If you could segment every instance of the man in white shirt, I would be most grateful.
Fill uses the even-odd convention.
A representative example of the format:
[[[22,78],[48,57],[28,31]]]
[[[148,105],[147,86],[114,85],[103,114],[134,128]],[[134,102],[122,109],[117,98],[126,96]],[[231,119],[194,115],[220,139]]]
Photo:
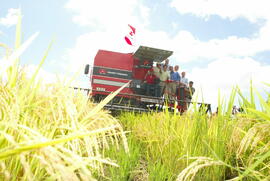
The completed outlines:
[[[162,95],[163,94],[165,89],[168,90],[166,89],[167,81],[168,80],[170,79],[170,75],[168,71],[166,70],[168,69],[167,65],[163,65],[163,69],[161,69],[161,72],[159,77],[160,81],[159,86],[160,84],[161,92],[161,97]],[[165,91],[165,95],[169,94],[167,93],[169,92]]]
[[[186,74],[186,72],[182,72],[181,75],[181,80],[180,81],[182,84],[183,85],[186,87],[188,87],[188,83],[189,85],[188,80],[185,76]]]

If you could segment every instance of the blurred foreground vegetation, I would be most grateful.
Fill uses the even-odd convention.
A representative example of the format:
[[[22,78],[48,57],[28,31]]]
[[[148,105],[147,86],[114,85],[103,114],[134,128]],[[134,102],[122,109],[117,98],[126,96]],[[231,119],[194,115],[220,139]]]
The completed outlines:
[[[124,131],[118,121],[107,112],[102,110],[103,107],[117,92],[109,96],[103,101],[97,105],[89,101],[87,97],[80,93],[76,93],[73,89],[69,88],[69,84],[65,85],[61,82],[54,83],[49,85],[42,82],[37,76],[41,67],[45,60],[52,44],[50,44],[39,64],[35,72],[29,77],[20,64],[20,57],[25,50],[29,47],[38,34],[37,32],[21,44],[21,17],[20,15],[16,29],[16,37],[15,48],[0,58],[1,63],[0,76],[0,180],[10,181],[8,180],[61,180],[65,181],[70,180],[74,181],[78,180],[96,180],[95,174],[105,177],[104,168],[105,165],[118,166],[118,164],[105,156],[105,150],[113,146],[119,149],[123,146],[124,152],[128,153],[127,139]]]

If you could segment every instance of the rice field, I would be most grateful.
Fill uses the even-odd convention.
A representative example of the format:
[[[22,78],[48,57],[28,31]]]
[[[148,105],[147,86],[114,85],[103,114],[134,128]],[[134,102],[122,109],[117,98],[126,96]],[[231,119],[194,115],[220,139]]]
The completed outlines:
[[[170,113],[166,110],[160,113],[146,113],[142,114],[130,113],[121,113],[118,117],[114,117],[102,107],[111,100],[121,89],[110,95],[98,104],[94,104],[85,96],[60,83],[48,85],[44,85],[37,77],[38,70],[29,79],[19,65],[19,57],[37,35],[35,34],[22,44],[20,40],[20,22],[17,26],[16,44],[14,52],[5,59],[12,63],[0,77],[0,180],[78,180],[149,181],[169,181],[174,180],[178,181],[201,180],[243,180],[247,181],[260,180],[270,180],[270,102],[263,99],[258,93],[256,95],[251,83],[249,99],[245,98],[239,88],[233,89],[227,104],[219,102],[219,112],[215,115],[208,115],[200,112],[194,106],[194,110],[181,115],[177,113]],[[241,106],[244,111],[232,117],[231,112],[236,95],[241,96]],[[261,108],[256,108],[255,101],[255,95],[260,100]],[[39,65],[39,69],[45,60],[51,45],[50,45]]]
[[[246,112],[233,117],[224,112],[214,116],[205,115],[198,112],[185,114],[181,116],[176,114],[171,114],[167,112],[138,115],[131,113],[122,114],[119,118],[126,129],[130,131],[129,138],[132,140],[131,145],[139,145],[141,152],[137,164],[141,170],[143,166],[145,180],[176,180],[180,181],[197,180],[270,180],[270,135],[269,130],[270,126],[269,119],[269,110],[258,111],[255,109],[245,107]],[[264,104],[269,109],[269,104]],[[132,147],[129,151],[132,152]]]

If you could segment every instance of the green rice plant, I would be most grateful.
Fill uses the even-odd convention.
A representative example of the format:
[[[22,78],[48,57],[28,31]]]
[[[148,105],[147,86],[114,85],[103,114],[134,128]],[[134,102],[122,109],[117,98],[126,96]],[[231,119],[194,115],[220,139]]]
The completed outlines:
[[[255,96],[253,87],[251,81],[250,96],[250,101],[242,95],[240,88],[236,90],[243,100],[243,106],[246,111],[242,114],[237,115],[235,118],[230,118],[228,113],[229,109],[226,114],[220,117],[220,114],[217,118],[227,120],[231,125],[232,131],[228,131],[222,132],[223,135],[229,132],[230,142],[226,146],[222,148],[225,153],[223,158],[218,156],[217,153],[218,149],[212,150],[213,154],[211,157],[207,157],[207,160],[213,160],[210,162],[201,162],[201,158],[198,158],[193,162],[178,175],[178,180],[200,180],[206,178],[199,175],[195,176],[200,168],[201,169],[207,166],[219,165],[231,170],[227,172],[224,178],[229,178],[232,180],[268,180],[270,171],[270,143],[269,145],[270,137],[269,130],[270,126],[269,121],[269,107],[266,101],[257,93],[258,96],[261,103],[262,110],[258,110],[255,105]],[[229,102],[228,107],[231,107],[233,101],[232,96],[235,96],[235,92],[233,92]]]
[[[37,36],[37,34],[35,34],[21,45],[20,34],[20,20],[16,32],[16,43],[14,52],[4,60],[11,62],[11,66],[7,68],[7,80],[4,80],[1,74],[0,79],[0,180],[95,180],[94,172],[105,176],[104,165],[118,166],[115,162],[105,156],[105,151],[113,145],[119,149],[123,146],[124,152],[128,153],[128,145],[125,133],[118,121],[107,112],[102,110],[103,106],[113,98],[123,87],[114,93],[110,95],[103,101],[97,105],[89,101],[87,97],[80,93],[76,93],[66,85],[59,83],[49,85],[45,85],[36,78],[39,69],[43,63],[49,51],[51,44],[45,54],[37,70],[30,79],[26,78],[25,72],[19,67],[19,57]]]
[[[179,160],[179,157],[184,156],[190,157],[199,156],[209,156],[213,154],[209,147],[217,153],[220,158],[223,158],[225,153],[224,148],[226,143],[229,139],[226,134],[224,138],[220,136],[225,129],[228,129],[224,123],[220,123],[221,120],[217,118],[210,121],[208,115],[197,112],[191,114],[189,113],[182,116],[176,114],[172,114],[164,112],[164,113],[145,114],[138,116],[132,113],[122,114],[120,118],[127,127],[127,130],[131,130],[132,134],[143,144],[145,149],[143,154],[148,163],[149,163],[148,170],[151,180],[162,180],[156,172],[163,173],[165,169],[167,173],[163,176],[168,180],[175,180],[179,171],[184,169],[191,161],[189,159]],[[219,168],[215,172],[221,172]],[[218,178],[213,176],[210,178]],[[212,168],[211,172],[213,172]]]
[[[104,180],[121,181],[125,181],[132,180],[136,177],[141,173],[139,169],[137,168],[140,163],[141,155],[142,152],[140,144],[133,139],[131,135],[128,138],[129,152],[128,155],[123,147],[118,148],[115,146],[113,146],[109,149],[105,151],[105,156],[109,157],[111,160],[115,160],[115,162],[120,166],[116,167],[111,165],[106,166],[105,169],[106,174],[104,175],[107,177],[102,177],[100,176],[98,180]]]
[[[176,180],[179,181],[185,181],[194,180],[197,173],[200,169],[211,166],[217,166],[224,165],[224,163],[220,161],[216,161],[210,158],[206,157],[191,157],[188,159],[195,159],[197,160],[193,162],[181,172],[178,176]],[[205,178],[200,178],[203,179]]]
[[[236,179],[240,180],[246,178],[252,180],[265,180],[269,179],[270,167],[270,157],[269,153],[270,147],[269,140],[270,142],[270,136],[269,132],[270,124],[269,125],[270,108],[266,99],[265,101],[255,88],[254,90],[251,84],[251,91],[254,91],[251,94],[255,95],[255,92],[259,100],[261,105],[261,110],[257,109],[254,103],[255,96],[249,101],[242,95],[245,109],[247,113],[242,117],[242,121],[246,123],[236,127],[242,134],[240,141],[238,143],[236,155],[238,160],[241,160],[242,168],[243,166],[243,171]],[[240,90],[238,94],[241,94]]]
[[[148,165],[147,169],[148,169],[149,174],[148,179],[149,181],[162,180],[172,180],[174,179],[173,176],[170,171],[169,168],[165,167],[167,166],[160,161],[162,160],[158,160],[154,162],[149,162]]]

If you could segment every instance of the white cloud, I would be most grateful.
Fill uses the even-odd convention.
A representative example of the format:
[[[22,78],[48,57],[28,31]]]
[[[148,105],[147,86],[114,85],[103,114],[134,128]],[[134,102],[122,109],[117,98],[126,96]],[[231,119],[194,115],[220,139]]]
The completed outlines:
[[[203,58],[212,60],[217,59],[221,57],[240,57],[253,56],[260,52],[266,51],[270,51],[270,46],[269,48],[270,40],[270,20],[266,25],[261,28],[258,33],[251,38],[241,38],[234,36],[227,37],[226,39],[212,39],[206,42],[201,41],[195,38],[194,35],[187,31],[180,31],[173,37],[170,36],[165,32],[142,31],[140,35],[139,32],[137,36],[139,42],[144,45],[149,45],[155,47],[169,49],[174,51],[174,57],[180,62],[187,62],[197,60],[199,60]]]
[[[99,49],[107,50],[111,51],[124,52],[129,53],[127,52],[132,52],[135,47],[130,46],[125,43],[123,34],[119,33],[116,32],[111,34],[108,32],[93,32],[91,33],[87,33],[82,35],[78,37],[76,41],[75,46],[67,51],[67,55],[63,58],[69,61],[69,64],[67,68],[72,72],[76,72],[83,68],[84,65],[87,64],[92,63],[96,54]]]
[[[199,101],[202,101],[201,92],[202,91],[204,97],[204,101],[211,103],[216,107],[218,99],[218,90],[228,99],[231,91],[234,86],[239,86],[242,92],[246,93],[249,92],[250,80],[252,80],[254,86],[261,92],[265,88],[263,83],[268,82],[270,75],[270,66],[264,66],[255,60],[250,58],[246,58],[240,59],[228,57],[224,57],[212,62],[205,68],[194,68],[189,75],[189,79],[194,81],[194,85],[198,91],[199,97]]]
[[[176,8],[177,11],[182,14],[187,14],[189,13],[203,18],[207,18],[211,15],[217,15],[223,18],[228,18],[232,20],[240,17],[247,18],[249,21],[254,22],[260,19],[270,19],[270,14],[268,9],[269,5],[269,0],[255,0],[257,1],[251,0],[174,0],[171,2],[171,6]]]
[[[36,80],[42,80],[42,83],[45,84],[53,83],[57,82],[58,78],[55,74],[48,72],[41,68],[38,72]],[[8,73],[7,75],[8,68],[12,66],[12,64],[11,62],[6,60],[7,59],[1,59],[0,62],[1,66],[0,67],[0,75],[2,80],[0,81],[6,82],[8,79]],[[26,73],[26,77],[29,78],[31,78],[34,74],[35,73],[38,66],[33,64],[28,64],[30,65],[19,66],[20,72],[22,72]]]
[[[178,27],[178,23],[177,22],[173,22],[171,23],[173,30],[176,30]]]
[[[42,80],[43,85],[44,84],[48,84],[55,83],[61,79],[62,81],[63,77],[62,75],[57,75],[47,71],[42,68],[40,68],[36,77],[36,80]],[[25,72],[27,77],[30,78],[33,76],[36,71],[38,67],[39,66],[32,64],[28,64],[30,65],[26,65],[22,67],[22,71]]]
[[[124,25],[131,24],[135,26],[141,24],[139,25],[145,24],[144,25],[148,24],[149,9],[138,2],[140,1],[132,0],[127,1],[125,0],[116,0],[112,1],[102,0],[97,1],[93,0],[69,0],[65,7],[69,10],[75,13],[73,20],[76,23],[82,26],[90,26],[95,30],[99,29],[100,30],[104,30],[117,29],[119,25]]]
[[[13,25],[17,24],[18,18],[19,13],[20,15],[20,9],[18,9],[10,8],[8,11],[7,15],[5,16],[7,17],[0,18],[0,25],[3,25],[9,27]]]
[[[171,3],[171,7],[174,7],[181,14],[192,14],[202,18],[207,18],[212,15],[215,15],[233,20],[237,18],[245,18],[251,22],[256,23],[260,23],[259,19],[260,20],[264,20],[264,23],[261,27],[259,31],[248,38],[241,38],[234,36],[227,37],[226,39],[212,39],[206,42],[202,42],[194,38],[194,36],[186,32],[184,36],[182,32],[179,32],[179,37],[180,46],[183,51],[180,53],[179,51],[179,57],[185,61],[189,61],[200,58],[213,59],[217,59],[221,57],[240,57],[253,56],[260,52],[265,51],[269,51],[270,37],[270,14],[268,10],[269,2],[266,0],[260,0],[256,1],[250,0],[225,0],[173,0]],[[184,37],[189,36],[188,46],[185,46],[186,42]]]
[[[245,38],[240,38],[233,36],[231,36],[225,39],[212,39],[206,42],[203,42],[197,39],[195,39],[193,35],[188,32],[182,31],[175,37],[174,44],[178,42],[178,46],[177,57],[182,61],[186,62],[203,58],[210,59],[214,59],[226,56],[232,56],[237,57],[246,56],[250,56],[254,55],[259,52],[267,50],[270,50],[269,46],[267,46],[268,41],[265,39],[257,38],[253,39]]]

